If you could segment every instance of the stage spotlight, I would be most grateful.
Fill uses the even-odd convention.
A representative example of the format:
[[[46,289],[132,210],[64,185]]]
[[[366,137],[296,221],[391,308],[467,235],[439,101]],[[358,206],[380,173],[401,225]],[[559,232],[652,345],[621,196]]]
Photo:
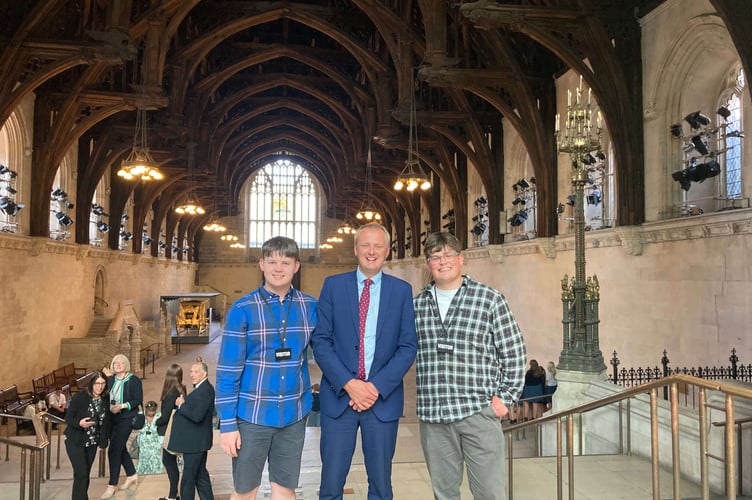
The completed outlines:
[[[572,194],[567,196],[567,204],[571,206],[574,206],[576,203],[576,195]]]
[[[557,206],[556,211],[557,215],[561,215],[565,210],[565,206],[563,203],[559,203]]]
[[[720,174],[721,168],[719,163],[715,160],[711,160],[711,161],[695,165],[693,170],[690,176],[691,180],[698,183],[702,182],[707,179],[714,177]]]
[[[17,194],[17,190],[10,186],[3,186],[2,189],[3,189],[8,193],[12,195],[13,195]]]
[[[692,182],[700,183],[707,179],[719,175],[721,168],[719,162],[712,160],[708,162],[699,164],[693,164],[683,170],[672,173],[672,178],[679,183],[682,189],[686,191],[690,189]]]
[[[0,164],[0,175],[8,175],[9,178],[12,179],[17,177],[17,173],[14,171],[8,168],[7,166]]]
[[[689,124],[692,129],[699,129],[710,124],[710,118],[702,114],[699,110],[689,114],[683,119]]]
[[[521,210],[513,215],[508,221],[512,227],[517,227],[523,224],[527,220],[528,216],[527,210]]]
[[[487,203],[487,201],[485,197],[482,196],[475,200],[474,205],[478,207],[481,206],[485,206]]]
[[[93,203],[91,207],[91,211],[96,215],[109,217],[109,214],[105,212],[102,206],[96,203]]]
[[[476,224],[470,232],[474,235],[477,236],[481,236],[486,229],[486,224],[485,224],[481,222]]]
[[[701,133],[691,138],[691,142],[694,147],[701,155],[705,155],[709,154],[709,150]]]
[[[63,212],[59,211],[57,211],[56,213],[55,211],[55,216],[58,221],[61,225],[68,226],[73,225],[74,221],[70,216]]]
[[[730,110],[724,106],[718,107],[717,114],[720,116],[725,120],[723,121],[727,121],[731,114]]]
[[[125,221],[129,220],[129,216],[128,214],[124,214],[121,216],[121,220],[124,221]]]
[[[590,166],[590,165],[594,165],[597,161],[595,157],[590,153],[588,153],[583,156],[582,160],[583,164]]]
[[[142,237],[142,240],[144,244],[149,245],[152,243],[152,238],[147,235],[144,234]]]
[[[523,189],[528,189],[530,186],[528,182],[523,178],[518,181],[518,183],[519,187]]]
[[[65,191],[60,188],[57,188],[53,190],[51,194],[51,198],[56,201],[63,201],[67,199],[68,195]]]
[[[4,197],[0,197],[0,210],[6,214],[10,216],[14,216],[26,205],[18,204],[7,196],[2,196]]]
[[[97,221],[97,229],[101,232],[107,233],[105,232],[107,232],[111,229],[109,225],[102,221]]]
[[[513,202],[512,202],[514,206],[517,206],[519,204],[525,205],[527,201],[526,199],[518,196]]]
[[[158,244],[159,249],[166,249],[167,247],[166,243],[159,241]]]
[[[682,123],[675,123],[670,126],[670,131],[672,136],[677,137],[682,137],[683,135],[683,128],[681,124]]]
[[[74,207],[74,203],[70,202],[71,201],[66,201],[64,204],[67,209],[73,209]]]
[[[596,206],[601,202],[602,198],[601,192],[599,190],[595,189],[589,194],[588,194],[586,198],[589,205],[596,205]]]
[[[690,189],[691,185],[691,181],[690,181],[687,169],[679,171],[672,173],[672,178],[679,183],[682,189],[686,191]]]

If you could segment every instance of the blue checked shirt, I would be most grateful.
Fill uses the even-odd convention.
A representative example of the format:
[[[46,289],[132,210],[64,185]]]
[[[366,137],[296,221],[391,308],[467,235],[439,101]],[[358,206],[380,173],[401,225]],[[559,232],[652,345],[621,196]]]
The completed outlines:
[[[292,287],[281,303],[278,295],[272,294],[262,287],[237,300],[231,308],[226,318],[217,367],[216,386],[216,405],[222,432],[237,431],[237,419],[264,426],[279,428],[298,422],[310,412],[312,404],[311,386],[307,360],[307,351],[316,320],[316,300]],[[282,346],[283,321],[287,324],[284,347],[292,350],[292,359],[278,361],[274,355]]]
[[[432,283],[415,297],[414,302],[418,340],[418,351],[416,361],[417,399],[417,415],[420,420],[430,423],[448,423],[457,421],[477,413],[489,406],[494,395],[498,396],[508,408],[519,398],[524,382],[526,351],[521,333],[504,297],[501,293],[467,276],[463,276],[463,283],[453,298],[443,322],[440,317]],[[439,353],[438,342],[453,346],[453,353]]]

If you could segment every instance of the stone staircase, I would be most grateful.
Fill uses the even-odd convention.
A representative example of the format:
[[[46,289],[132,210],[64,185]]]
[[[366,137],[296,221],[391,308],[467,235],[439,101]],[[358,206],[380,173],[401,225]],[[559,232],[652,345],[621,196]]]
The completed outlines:
[[[95,317],[93,321],[87,334],[87,337],[104,337],[111,322],[111,319],[100,317]]]

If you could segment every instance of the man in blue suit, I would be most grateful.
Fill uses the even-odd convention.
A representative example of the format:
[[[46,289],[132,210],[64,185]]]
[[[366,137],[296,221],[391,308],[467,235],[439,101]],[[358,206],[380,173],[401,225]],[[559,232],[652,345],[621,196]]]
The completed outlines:
[[[383,273],[382,268],[390,250],[390,234],[381,224],[371,223],[360,227],[355,235],[354,252],[358,260],[358,267],[355,271],[328,277],[324,282],[318,305],[318,320],[312,339],[315,358],[322,371],[320,394],[321,420],[320,451],[322,462],[320,500],[341,499],[356,443],[357,431],[360,426],[362,446],[369,486],[368,499],[392,499],[391,468],[396,445],[398,422],[403,413],[403,378],[415,359],[417,346],[411,285],[406,282]]]

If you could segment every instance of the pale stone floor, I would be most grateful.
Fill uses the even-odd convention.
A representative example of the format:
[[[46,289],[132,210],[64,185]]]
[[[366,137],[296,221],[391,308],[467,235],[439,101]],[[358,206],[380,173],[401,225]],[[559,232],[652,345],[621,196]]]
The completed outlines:
[[[652,499],[651,486],[650,463],[637,458],[624,456],[593,456],[575,458],[575,498],[581,500],[628,499]],[[407,382],[405,416],[401,424],[393,470],[394,499],[432,499],[429,476],[423,458],[414,410],[414,378],[409,376]],[[519,436],[514,443],[515,456],[513,480],[515,500],[547,500],[556,498],[556,463],[554,458],[532,458],[535,441],[528,431],[526,440]],[[208,345],[184,345],[180,354],[169,355],[156,362],[155,373],[148,372],[143,382],[145,400],[159,400],[163,374],[169,363],[180,362],[186,370],[199,353],[209,363],[212,379],[220,340],[216,340]],[[308,427],[306,435],[301,475],[297,499],[316,499],[320,469],[318,428]],[[72,471],[61,441],[60,470],[55,469],[58,439],[55,433],[52,439],[52,467],[50,479],[42,484],[41,495],[42,500],[61,500],[69,498]],[[215,497],[220,500],[229,498],[232,488],[230,459],[216,446],[209,452],[208,467],[211,475]],[[20,498],[18,452],[11,451],[10,460],[5,462],[5,446],[0,448],[0,500],[15,500]],[[155,500],[167,494],[168,479],[163,475],[140,476],[138,487],[115,495],[118,500],[148,499]],[[345,499],[358,500],[367,498],[367,482],[361,454],[357,450],[346,486]],[[89,498],[98,499],[106,487],[107,478],[97,476],[98,460],[93,467]],[[671,476],[663,471],[660,481],[662,499],[673,498]],[[700,498],[699,488],[682,480],[681,499]],[[265,475],[258,498],[270,498],[268,479]],[[466,479],[461,486],[462,499],[472,499]],[[567,469],[565,460],[564,473],[563,498],[569,498],[566,479]],[[319,379],[319,371],[312,362],[312,378]],[[19,438],[32,444],[34,438],[29,436]],[[0,432],[4,436],[8,428],[0,428]]]

